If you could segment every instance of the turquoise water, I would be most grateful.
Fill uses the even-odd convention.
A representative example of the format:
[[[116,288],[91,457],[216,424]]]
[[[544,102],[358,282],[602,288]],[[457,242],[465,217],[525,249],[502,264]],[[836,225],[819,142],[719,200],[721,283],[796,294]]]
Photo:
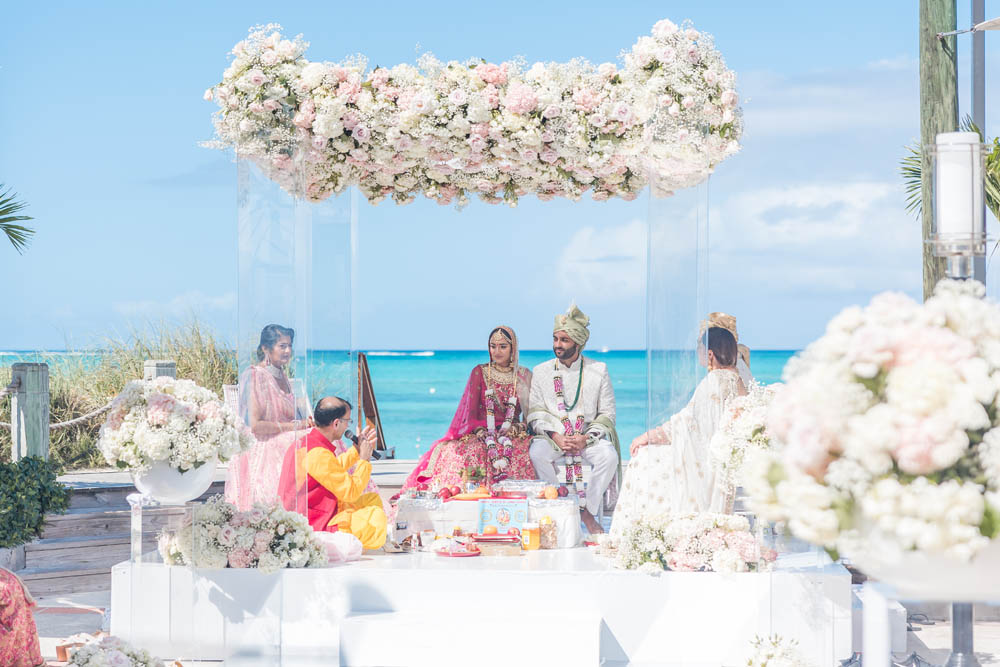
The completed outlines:
[[[396,449],[396,458],[415,459],[446,432],[465,387],[471,368],[488,360],[485,351],[444,351],[384,352],[368,352],[369,365],[387,442]],[[616,395],[618,431],[622,443],[626,444],[646,430],[647,392],[645,350],[603,352],[587,351],[587,356],[607,363]],[[335,386],[335,382],[325,379],[326,375],[343,373],[346,355],[343,351],[310,351],[309,384],[314,387]],[[782,368],[795,351],[767,351],[753,350],[752,369],[757,380],[766,384],[780,380]],[[0,364],[5,366],[18,361],[45,361],[57,365],[61,353],[15,352],[0,352]],[[552,357],[551,349],[521,352],[521,364],[529,368]],[[97,359],[100,353],[83,353],[85,363]],[[63,353],[67,359],[79,359],[82,353]]]
[[[369,365],[387,442],[396,448],[398,458],[416,458],[445,433],[460,399],[472,367],[487,360],[486,353],[475,351],[437,351],[409,353],[368,353]],[[587,352],[587,356],[607,363],[616,396],[618,433],[624,445],[646,430],[647,393],[646,376],[646,352],[641,351]],[[756,379],[767,384],[780,381],[782,368],[795,351],[755,351],[752,357],[752,369]],[[552,357],[551,350],[521,352],[521,364],[529,368]]]

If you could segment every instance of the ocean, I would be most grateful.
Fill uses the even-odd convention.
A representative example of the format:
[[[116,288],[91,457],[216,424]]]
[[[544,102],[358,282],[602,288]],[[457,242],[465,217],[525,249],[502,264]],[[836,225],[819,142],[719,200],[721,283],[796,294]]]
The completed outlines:
[[[367,353],[374,391],[382,419],[383,429],[388,445],[395,448],[398,459],[416,459],[435,441],[444,435],[452,419],[472,367],[487,360],[486,351],[372,351]],[[587,350],[587,356],[607,363],[616,396],[618,433],[623,446],[623,456],[628,457],[627,446],[631,440],[646,430],[647,412],[646,354],[644,350],[603,352]],[[783,367],[795,352],[783,350],[753,350],[752,355],[752,372],[758,381],[767,384],[779,381]],[[340,351],[313,350],[309,354],[308,383],[315,388],[334,383],[324,380],[324,372],[331,368],[341,368],[346,356]],[[97,358],[98,353],[19,352],[0,352],[0,363],[5,366],[18,361],[45,361],[56,365],[60,356]],[[520,363],[529,368],[553,357],[552,350],[521,351]]]
[[[452,419],[472,367],[487,360],[485,351],[447,351],[379,352],[368,352],[369,365],[387,444],[396,447],[396,458],[416,458],[445,433]],[[616,400],[618,433],[623,446],[623,456],[628,457],[627,446],[631,440],[646,430],[647,414],[646,354],[645,350],[600,352],[587,350],[586,356],[606,363],[614,386]],[[753,350],[752,355],[752,371],[756,379],[765,384],[780,381],[782,369],[795,351]],[[520,364],[529,368],[553,357],[552,350],[521,351]]]

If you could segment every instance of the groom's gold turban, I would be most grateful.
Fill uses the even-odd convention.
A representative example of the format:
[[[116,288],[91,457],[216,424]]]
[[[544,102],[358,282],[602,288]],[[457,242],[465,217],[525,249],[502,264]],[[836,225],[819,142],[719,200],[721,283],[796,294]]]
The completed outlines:
[[[565,314],[556,315],[553,332],[564,331],[578,346],[583,347],[589,339],[590,332],[588,328],[589,322],[589,318],[573,303]]]

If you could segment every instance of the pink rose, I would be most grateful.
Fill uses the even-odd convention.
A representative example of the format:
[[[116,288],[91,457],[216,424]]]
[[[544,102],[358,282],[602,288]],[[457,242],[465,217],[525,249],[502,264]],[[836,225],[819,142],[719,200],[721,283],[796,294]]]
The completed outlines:
[[[147,404],[147,419],[150,424],[164,426],[168,421],[175,407],[176,403],[175,399],[168,394],[154,393],[149,398]]]
[[[357,140],[363,143],[367,142],[371,137],[371,131],[364,123],[358,123],[355,127],[351,135]]]
[[[605,201],[609,199],[610,193],[604,190],[595,190],[592,194],[592,199],[596,201]]]
[[[541,140],[545,143],[550,143],[554,141],[556,137],[555,133],[551,130],[546,129],[546,130],[542,132],[541,136]]]
[[[484,151],[487,147],[487,143],[485,139],[481,137],[477,136],[471,136],[467,141],[469,146],[472,151],[478,153]]]
[[[266,110],[272,112],[280,108],[281,108],[281,103],[274,99],[269,99],[264,101],[263,105]]]
[[[505,63],[500,66],[489,63],[482,63],[476,67],[475,72],[483,81],[489,84],[502,85],[507,82],[508,72],[508,65]]]
[[[518,82],[514,82],[508,88],[504,100],[507,109],[513,113],[522,115],[527,114],[536,109],[538,101],[533,89],[528,85]]]
[[[667,64],[672,63],[676,57],[676,50],[673,48],[668,46],[661,49],[657,52],[657,59],[660,63]]]
[[[245,76],[250,83],[257,87],[261,86],[267,82],[267,77],[264,72],[258,69],[253,69],[248,71]]]
[[[547,119],[555,118],[561,115],[561,108],[555,104],[551,104],[546,107],[542,113],[542,116]]]
[[[286,170],[291,168],[292,164],[291,158],[287,155],[283,154],[279,154],[272,159],[271,163],[273,168],[279,170]]]
[[[465,90],[460,88],[456,88],[448,95],[448,99],[453,105],[460,106],[464,104],[469,100]]]
[[[350,131],[356,127],[360,121],[360,116],[357,112],[352,110],[343,115],[342,119],[341,119],[345,129]]]
[[[485,87],[481,92],[482,97],[488,108],[492,109],[497,108],[500,102],[499,88],[491,84]]]
[[[525,162],[532,162],[538,158],[538,154],[536,151],[529,149],[525,149],[520,152],[521,159]]]
[[[736,92],[732,90],[726,90],[721,94],[720,100],[724,106],[732,108],[736,106],[738,102],[738,96]]]
[[[388,84],[390,77],[389,71],[384,68],[379,68],[370,73],[369,79],[372,83],[374,87],[378,89],[382,88]]]
[[[261,61],[264,65],[268,66],[272,66],[278,62],[279,58],[278,54],[274,51],[269,49],[264,52],[261,56]]]
[[[559,158],[558,153],[554,150],[550,148],[546,148],[546,149],[542,151],[540,155],[540,159],[545,162],[550,164],[554,164]]]
[[[578,88],[574,90],[572,98],[574,103],[578,108],[588,112],[593,111],[600,104],[598,95],[592,90],[588,88]]]
[[[897,439],[892,451],[893,457],[903,472],[914,475],[926,475],[953,465],[968,448],[969,442],[965,432],[956,430],[948,419],[937,416],[922,418],[915,418],[902,414],[897,425]]]
[[[248,568],[252,562],[250,554],[247,550],[239,548],[232,550],[228,555],[228,563],[230,568]]]

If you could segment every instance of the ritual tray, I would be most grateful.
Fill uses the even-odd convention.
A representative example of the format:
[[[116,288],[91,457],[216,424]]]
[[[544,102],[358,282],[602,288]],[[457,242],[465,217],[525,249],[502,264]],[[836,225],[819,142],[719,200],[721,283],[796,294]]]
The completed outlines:
[[[482,552],[480,551],[471,552],[467,551],[452,551],[443,550],[434,552],[439,556],[444,557],[471,557],[480,556]]]

